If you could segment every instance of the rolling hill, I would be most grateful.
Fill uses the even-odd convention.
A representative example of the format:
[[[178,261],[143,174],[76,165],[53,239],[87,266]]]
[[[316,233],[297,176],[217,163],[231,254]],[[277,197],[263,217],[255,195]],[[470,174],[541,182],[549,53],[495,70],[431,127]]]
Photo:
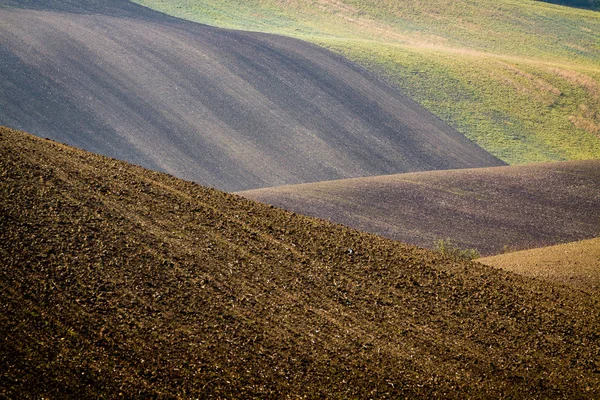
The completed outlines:
[[[258,203],[10,129],[0,129],[0,396],[11,398],[234,398],[502,398],[594,398],[600,394],[599,361],[597,356],[600,349],[598,299],[584,292],[533,280],[478,264],[440,256],[428,251]]]
[[[136,0],[136,2],[180,17],[215,26],[280,34],[303,39],[328,48],[360,64],[388,81],[485,149],[510,164],[600,158],[600,62],[600,12],[564,7],[537,1],[507,0],[452,1],[442,0],[311,0]]]
[[[175,19],[123,0],[88,1],[18,2],[0,0],[0,123],[32,133],[225,190],[238,190],[283,184],[412,171],[498,165],[503,164],[394,88],[335,54],[299,40],[263,34],[236,32]]]
[[[527,250],[478,259],[481,263],[524,275],[547,280],[556,283],[566,284],[576,288],[600,292],[600,238],[586,240],[547,247]]]
[[[243,196],[300,213],[329,220],[359,229],[432,249],[436,241],[450,238],[459,247],[465,249],[473,248],[485,255],[497,254],[509,250],[528,249],[600,236],[600,160],[590,160],[449,171],[436,171],[354,179],[270,188],[241,192]]]
[[[540,0],[550,3],[573,7],[584,8],[595,10],[600,10],[600,1],[596,0]]]

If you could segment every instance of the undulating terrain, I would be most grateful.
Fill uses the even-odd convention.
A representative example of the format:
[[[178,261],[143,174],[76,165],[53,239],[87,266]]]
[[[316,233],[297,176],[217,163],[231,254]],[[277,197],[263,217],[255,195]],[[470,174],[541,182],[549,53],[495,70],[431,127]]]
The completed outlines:
[[[478,259],[477,261],[488,265],[524,275],[543,279],[558,283],[566,284],[581,289],[600,292],[600,238],[586,240],[547,247],[514,252]]]
[[[314,216],[417,245],[432,248],[437,240],[450,238],[459,248],[473,248],[485,255],[544,246],[600,236],[600,160],[589,160],[448,171],[435,171],[286,186],[241,192],[243,196],[300,213]]]
[[[0,0],[0,398],[86,398],[427,399],[597,399],[600,393],[600,12],[522,0],[285,0]],[[564,0],[570,5],[598,8],[597,0]],[[468,261],[459,254],[504,255]]]
[[[550,4],[539,1],[507,0],[426,0],[136,0],[136,2],[181,17],[215,26],[274,33],[300,38],[330,48],[381,76],[488,151],[510,164],[534,162],[600,158],[600,12]]]
[[[534,280],[478,264],[444,257],[428,251],[258,203],[3,127],[0,134],[0,396],[11,398],[359,398],[597,398],[600,394],[599,336],[600,316],[598,298],[582,291]]]
[[[16,2],[0,0],[0,124],[22,129],[28,132],[225,190],[239,190],[284,184],[423,170],[486,166],[503,164],[391,86],[329,51],[295,39],[262,34],[228,31],[172,18],[124,0],[93,1]]]

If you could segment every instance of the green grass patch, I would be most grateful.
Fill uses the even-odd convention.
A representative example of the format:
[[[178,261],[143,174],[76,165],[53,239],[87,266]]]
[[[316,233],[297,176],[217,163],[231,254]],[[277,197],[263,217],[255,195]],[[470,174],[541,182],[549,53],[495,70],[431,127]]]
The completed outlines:
[[[497,56],[467,55],[456,56],[435,50],[412,49],[383,44],[324,41],[320,44],[346,55],[392,82],[410,96],[471,139],[497,156],[512,164],[536,161],[586,159],[600,156],[600,142],[597,135],[598,115],[590,111],[599,109],[598,99],[594,92],[575,82],[569,74],[581,80],[599,81],[597,76],[538,62],[517,62]],[[581,130],[572,123],[580,120]]]
[[[215,26],[288,35],[319,44],[345,56],[384,78],[491,153],[512,164],[542,161],[600,158],[600,27],[600,13],[532,1],[502,0],[461,1],[329,0],[292,0],[284,2],[272,0],[137,0],[136,2],[172,15]]]
[[[462,249],[457,246],[449,239],[440,239],[435,242],[435,251],[436,251],[445,256],[455,257],[467,260],[473,260],[481,257],[480,253],[475,249]]]

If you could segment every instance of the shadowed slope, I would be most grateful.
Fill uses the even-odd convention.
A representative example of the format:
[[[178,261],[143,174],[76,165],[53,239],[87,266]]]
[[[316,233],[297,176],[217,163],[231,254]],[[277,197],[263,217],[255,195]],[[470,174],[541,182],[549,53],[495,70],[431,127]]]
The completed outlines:
[[[528,276],[545,279],[552,282],[566,284],[578,288],[600,292],[600,238],[593,239],[547,247],[527,250],[478,259],[481,263]]]
[[[25,397],[124,398],[327,398],[502,398],[592,398],[598,396],[599,308],[595,297],[567,288],[555,287],[478,264],[440,257],[431,252],[281,210],[11,130],[0,129],[0,395],[10,397]]]
[[[421,170],[500,165],[497,160],[403,95],[352,64],[328,51],[294,39],[213,28],[164,16],[130,3],[115,1],[93,2],[88,11],[84,2],[57,2],[56,11],[0,8],[0,123],[83,148],[226,190],[239,190],[266,186]]]
[[[596,0],[541,0],[548,3],[557,4],[572,7],[585,8],[595,10],[600,10],[600,1]]]
[[[437,240],[451,238],[460,248],[474,248],[486,255],[499,253],[507,249],[519,250],[590,238],[600,235],[600,160],[591,160],[468,170],[438,171],[355,179],[262,189],[240,193],[246,197],[305,214],[315,216],[425,247],[432,247]]]

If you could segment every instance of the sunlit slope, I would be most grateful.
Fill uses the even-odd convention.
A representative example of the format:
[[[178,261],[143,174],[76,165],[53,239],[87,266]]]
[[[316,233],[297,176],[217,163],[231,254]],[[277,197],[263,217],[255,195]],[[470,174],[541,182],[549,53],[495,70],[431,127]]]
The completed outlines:
[[[33,2],[14,8],[0,8],[0,123],[93,151],[225,190],[239,190],[275,185],[410,171],[500,165],[499,161],[400,92],[332,52],[299,40],[262,34],[228,31],[168,17],[127,1],[87,2],[83,1]]]
[[[284,211],[8,129],[0,130],[0,393],[7,398],[418,398],[597,398],[599,394],[598,360],[600,319],[597,299],[585,293],[532,280],[478,264],[443,257],[427,251]]]
[[[527,250],[478,259],[481,263],[524,275],[547,280],[556,283],[566,284],[580,289],[596,291],[600,293],[600,238],[593,239],[547,247]]]
[[[136,2],[182,17],[217,26],[277,33],[302,38],[335,50],[384,77],[454,127],[495,155],[510,163],[541,161],[600,158],[600,43],[600,12],[570,8],[534,1],[500,0],[465,1],[321,0],[295,0],[283,2],[272,0],[137,0]]]
[[[287,186],[242,192],[244,196],[293,211],[322,218],[424,247],[433,248],[436,241],[449,238],[460,248],[477,250],[485,255],[496,254],[506,251],[532,248],[596,237],[600,235],[600,160],[545,163],[522,166],[414,173]]]

